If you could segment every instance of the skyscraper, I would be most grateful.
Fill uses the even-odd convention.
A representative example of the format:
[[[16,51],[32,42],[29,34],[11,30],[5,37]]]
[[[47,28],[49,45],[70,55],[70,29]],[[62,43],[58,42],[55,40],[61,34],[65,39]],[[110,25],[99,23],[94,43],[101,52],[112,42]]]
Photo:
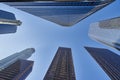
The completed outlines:
[[[90,54],[102,68],[107,74],[111,79],[112,80],[120,80],[120,55],[116,54],[113,52],[109,50],[105,49],[99,48],[85,47],[86,49]]]
[[[91,39],[95,40],[102,43],[115,48],[119,50],[120,50],[120,17],[115,17],[117,18],[114,18],[106,20],[101,21],[94,23],[91,24],[88,35],[89,35]]]
[[[43,80],[76,80],[75,75],[73,62],[72,57],[72,53],[70,48],[67,48],[59,47],[55,56],[46,74]]]
[[[12,54],[14,55],[8,56],[8,57],[1,60],[0,61],[0,80],[25,80],[25,79],[32,70],[33,65],[33,61],[29,61],[25,59],[28,59],[35,51],[35,49],[33,48],[29,48],[27,49],[26,49],[18,53]]]
[[[113,2],[115,0],[93,0],[95,1],[89,0],[78,0],[80,1],[73,0],[71,1],[67,0],[63,1],[65,0],[46,1],[42,1],[38,0],[40,1],[26,2],[4,2],[7,4],[17,8],[34,15],[42,18],[47,20],[58,24],[64,26],[71,26],[75,24],[92,14],[104,7]]]
[[[27,59],[35,52],[34,48],[30,48],[26,49],[18,53],[16,53],[5,58],[1,60],[0,61],[0,70],[1,70],[7,67],[15,62],[20,59],[26,60]]]
[[[25,80],[25,79],[29,74],[32,70],[33,65],[33,61],[23,60],[20,59],[18,60],[4,69],[0,71],[0,80]]]

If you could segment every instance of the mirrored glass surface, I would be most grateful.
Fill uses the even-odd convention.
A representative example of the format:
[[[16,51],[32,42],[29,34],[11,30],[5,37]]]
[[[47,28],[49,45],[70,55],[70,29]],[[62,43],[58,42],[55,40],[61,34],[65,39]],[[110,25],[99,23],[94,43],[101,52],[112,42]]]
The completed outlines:
[[[110,19],[99,21],[101,22],[92,23],[90,27],[89,34],[90,37],[95,40],[104,44],[111,46],[115,48],[120,49],[120,18],[118,17]]]
[[[83,20],[79,23],[74,25],[71,27],[63,27],[61,26],[46,20],[29,14],[25,12],[15,8],[16,7],[9,6],[5,4],[0,3],[0,9],[5,11],[14,13],[16,18],[17,19],[22,21],[22,25],[18,27],[17,28],[17,32],[13,34],[7,34],[1,35],[0,33],[0,60],[1,60],[15,53],[25,49],[28,48],[35,48],[36,51],[35,52],[28,60],[30,60],[34,61],[34,65],[32,71],[25,80],[43,80],[48,69],[57,51],[58,47],[66,47],[71,48],[72,52],[73,61],[74,65],[74,69],[76,78],[76,80],[111,80],[95,61],[91,57],[83,47],[86,45],[86,46],[90,46],[103,47],[111,50],[117,53],[118,54],[120,54],[119,51],[113,49],[97,43],[89,38],[88,35],[89,24],[97,21],[104,20],[115,17],[120,15],[120,9],[119,11],[120,1],[118,0],[102,9],[90,16]],[[110,14],[113,13],[114,11],[114,14]]]
[[[71,26],[77,23],[94,13],[104,7],[113,2],[115,0],[106,0],[104,1],[77,1],[73,2],[69,1],[65,2],[58,2],[52,1],[48,2],[46,0],[46,2],[44,1],[40,2],[42,1],[30,2],[9,2],[5,4],[7,4],[14,7],[29,13],[39,17],[47,20],[58,24],[64,26]]]

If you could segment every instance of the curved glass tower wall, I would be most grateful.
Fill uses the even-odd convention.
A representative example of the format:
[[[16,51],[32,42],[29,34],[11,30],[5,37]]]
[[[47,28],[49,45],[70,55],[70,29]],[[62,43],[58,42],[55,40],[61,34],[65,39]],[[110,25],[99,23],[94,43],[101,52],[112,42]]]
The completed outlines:
[[[120,50],[120,17],[115,17],[117,18],[114,18],[106,20],[100,21],[101,22],[92,23],[90,27],[88,35],[92,38],[92,39],[107,45],[115,48],[119,50]]]
[[[0,61],[0,70],[2,70],[15,62],[20,59],[26,60],[27,59],[35,52],[34,48],[30,48],[26,49],[22,51],[9,56],[1,60]]]

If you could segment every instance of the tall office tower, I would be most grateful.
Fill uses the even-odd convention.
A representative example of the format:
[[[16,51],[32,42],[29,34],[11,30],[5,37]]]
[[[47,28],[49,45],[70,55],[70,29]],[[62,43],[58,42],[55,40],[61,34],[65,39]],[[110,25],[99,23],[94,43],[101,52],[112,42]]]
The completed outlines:
[[[115,54],[115,53],[110,51],[110,50],[99,48],[85,47],[86,49],[90,54],[102,68],[107,74],[111,79],[112,80],[120,80],[120,55]]]
[[[76,80],[75,75],[73,62],[72,57],[72,53],[70,48],[67,48],[59,47],[55,56],[46,74],[43,80]]]
[[[119,31],[120,27],[120,17],[116,17],[118,18],[107,19],[109,20],[104,20],[99,22],[93,23],[91,24],[90,29],[88,34],[92,39],[107,45],[115,48],[119,50],[120,50],[120,29]]]
[[[17,8],[34,15],[42,18],[47,20],[58,24],[64,26],[71,26],[75,24],[92,14],[104,7],[113,2],[115,0],[96,0],[92,1],[86,0],[79,1],[74,0],[70,1],[64,0],[66,1],[61,0],[49,1],[44,1],[38,0],[40,1],[26,2],[4,2],[7,4]]]
[[[0,80],[25,80],[25,79],[29,74],[32,70],[33,65],[33,61],[23,60],[19,59],[21,60],[18,60],[4,69],[1,71],[0,72]]]
[[[35,49],[33,48],[29,48],[27,49],[26,49],[22,51],[9,56],[8,57],[1,60],[0,61],[0,70],[3,70],[4,69],[18,60],[21,59],[25,60],[29,58],[35,51]]]

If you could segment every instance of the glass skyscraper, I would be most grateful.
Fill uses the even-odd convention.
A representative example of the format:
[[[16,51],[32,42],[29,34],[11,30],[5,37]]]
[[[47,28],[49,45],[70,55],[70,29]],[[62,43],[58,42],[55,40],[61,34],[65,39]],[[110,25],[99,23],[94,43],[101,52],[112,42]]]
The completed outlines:
[[[29,58],[35,51],[35,49],[33,48],[30,48],[26,49],[22,51],[9,56],[1,60],[0,61],[0,70],[3,70],[4,69],[18,60],[21,59],[25,60]]]
[[[26,49],[22,51],[9,56],[8,57],[1,60],[0,61],[0,80],[25,80],[25,79],[32,70],[33,65],[33,61],[29,61],[27,60],[35,51],[35,49],[33,48],[30,48]]]
[[[111,79],[112,80],[120,80],[120,55],[116,54],[113,52],[109,50],[101,48],[95,48],[89,47],[85,47],[86,49],[90,54],[102,68],[107,74]]]
[[[23,60],[20,59],[18,60],[4,69],[1,71],[0,72],[0,80],[25,80],[25,79],[29,74],[32,70],[33,65],[33,61]]]
[[[104,7],[113,2],[115,0],[93,0],[95,1],[89,0],[81,0],[77,1],[75,0],[69,1],[69,0],[64,1],[59,0],[57,1],[41,1],[25,2],[6,2],[6,4],[10,5],[26,12],[30,13],[34,15],[55,23],[59,24],[63,26],[71,26],[77,23],[90,15]]]
[[[92,39],[107,45],[115,48],[119,50],[120,50],[120,17],[115,17],[117,18],[114,18],[106,20],[101,21],[94,23],[91,24],[90,29],[88,34]]]
[[[46,74],[43,80],[76,80],[75,75],[73,62],[71,49],[69,48],[59,47],[55,56]]]

